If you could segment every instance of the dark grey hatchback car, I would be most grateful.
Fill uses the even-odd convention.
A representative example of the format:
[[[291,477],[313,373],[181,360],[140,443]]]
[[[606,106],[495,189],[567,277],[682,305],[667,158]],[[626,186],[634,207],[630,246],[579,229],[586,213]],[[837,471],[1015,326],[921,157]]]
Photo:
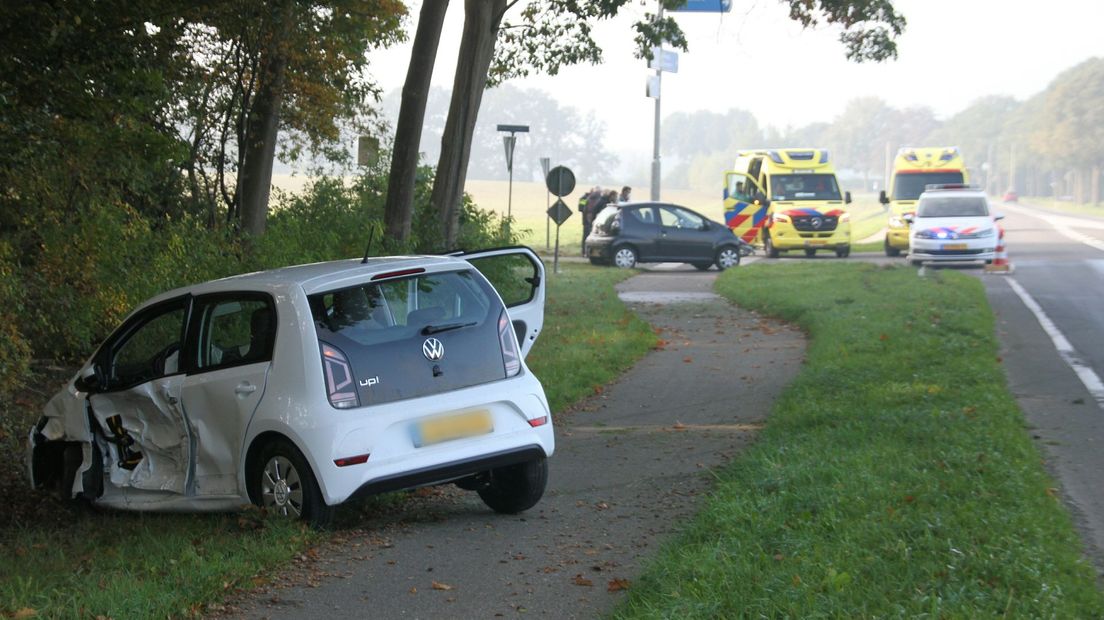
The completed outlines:
[[[593,264],[612,264],[621,268],[633,268],[637,263],[656,262],[685,262],[705,271],[715,264],[720,271],[740,264],[742,242],[725,226],[684,207],[667,203],[638,202],[608,206],[597,215],[591,232],[585,241],[586,254]]]

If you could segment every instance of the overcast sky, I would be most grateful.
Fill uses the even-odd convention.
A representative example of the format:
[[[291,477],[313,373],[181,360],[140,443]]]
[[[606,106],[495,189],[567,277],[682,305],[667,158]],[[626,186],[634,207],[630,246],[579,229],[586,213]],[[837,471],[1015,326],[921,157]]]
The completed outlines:
[[[803,29],[788,18],[786,6],[776,0],[734,0],[732,12],[725,14],[676,14],[689,42],[689,52],[680,54],[678,74],[664,74],[662,109],[664,115],[677,111],[747,109],[762,123],[782,128],[832,120],[853,97],[875,95],[898,107],[929,105],[941,119],[954,114],[982,95],[1003,94],[1022,100],[1044,89],[1058,73],[1094,55],[1104,55],[1104,0],[896,0],[894,4],[909,22],[898,42],[899,59],[887,63],[848,63],[836,28]],[[631,25],[646,9],[635,0],[621,16],[596,28],[596,38],[605,50],[603,65],[573,67],[554,77],[541,76],[511,82],[520,87],[543,89],[568,104],[593,111],[608,124],[608,148],[624,157],[650,159],[654,101],[645,97],[646,65],[633,57]],[[463,1],[453,0],[450,5],[433,79],[434,84],[450,89],[463,22]],[[410,54],[409,43],[373,54],[371,71],[385,91],[402,87]],[[413,1],[408,30],[412,35],[421,3]]]

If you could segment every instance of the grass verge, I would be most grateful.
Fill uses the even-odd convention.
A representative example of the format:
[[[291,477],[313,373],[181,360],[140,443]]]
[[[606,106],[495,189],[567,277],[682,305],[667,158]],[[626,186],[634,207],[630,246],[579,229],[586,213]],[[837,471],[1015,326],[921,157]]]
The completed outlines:
[[[72,513],[50,496],[26,491],[18,461],[23,432],[0,433],[6,462],[0,469],[5,488],[14,490],[5,505],[20,516],[0,521],[0,618],[33,612],[39,617],[82,618],[100,616],[118,618],[201,616],[209,603],[216,603],[236,589],[253,587],[322,541],[325,536],[276,519],[262,519],[256,511],[223,515],[166,515],[116,512]],[[544,332],[527,361],[544,385],[554,413],[622,373],[653,346],[656,338],[649,326],[631,314],[617,298],[612,286],[633,272],[566,264],[562,274],[550,275]],[[27,402],[16,412],[7,412],[9,422],[24,418],[23,429],[31,426],[43,402]],[[358,504],[338,519],[342,528],[358,527],[358,512],[373,509]],[[401,495],[379,501],[401,501]]]
[[[691,524],[654,559],[615,616],[619,618],[650,617],[1042,617],[1104,617],[1104,601],[1067,514],[1026,432],[1023,416],[1007,390],[997,354],[993,318],[977,279],[943,270],[921,279],[909,268],[821,263],[751,266],[722,274],[716,290],[740,305],[797,323],[811,335],[806,367],[778,401],[758,442],[720,473],[715,492]]]

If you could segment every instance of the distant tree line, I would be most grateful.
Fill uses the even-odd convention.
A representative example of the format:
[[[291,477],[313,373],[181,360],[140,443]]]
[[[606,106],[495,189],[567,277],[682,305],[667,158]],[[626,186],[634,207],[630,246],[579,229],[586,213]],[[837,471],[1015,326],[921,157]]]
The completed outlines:
[[[717,186],[720,171],[732,165],[737,150],[764,147],[816,146],[832,149],[836,167],[856,174],[868,189],[884,181],[887,144],[892,158],[901,146],[960,146],[975,183],[986,184],[992,194],[1012,189],[1024,195],[1066,197],[1078,202],[1101,204],[1101,172],[1104,167],[1104,58],[1092,58],[1058,75],[1045,90],[1022,102],[1006,96],[985,96],[942,122],[929,107],[894,108],[875,96],[853,99],[834,121],[781,130],[761,126],[750,112],[735,109],[722,113],[704,111],[671,114],[663,124],[663,144],[673,158],[666,184],[712,191]]]

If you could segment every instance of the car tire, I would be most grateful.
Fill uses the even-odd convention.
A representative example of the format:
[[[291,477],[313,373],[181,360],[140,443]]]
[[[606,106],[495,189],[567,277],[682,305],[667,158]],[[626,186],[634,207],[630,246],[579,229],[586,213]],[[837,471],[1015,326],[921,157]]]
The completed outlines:
[[[846,258],[850,256],[851,250],[851,245],[845,245],[847,246],[840,247],[836,249],[836,256],[839,258]]]
[[[814,248],[806,248],[804,251],[805,255],[807,258],[811,258],[815,257],[816,253],[816,249]]]
[[[884,244],[884,248],[886,256],[891,257],[896,257],[900,256],[901,252],[900,248],[895,248],[890,245],[888,236],[886,238]]]
[[[697,262],[693,262],[695,263],[691,263],[697,270],[702,271],[707,271],[712,267],[713,263]]]
[[[331,523],[335,509],[326,504],[317,481],[304,456],[290,441],[281,438],[269,441],[262,447],[249,472],[247,482],[248,493],[252,502],[272,515],[299,519],[316,528],[324,528]]]
[[[719,271],[723,271],[730,268],[738,266],[741,261],[741,257],[739,248],[732,246],[725,246],[719,249],[715,258],[715,263]]]
[[[489,472],[489,482],[477,491],[485,504],[497,513],[514,514],[527,510],[537,504],[543,495],[547,483],[548,471],[547,459],[542,457],[531,461],[494,469]]]
[[[764,235],[764,249],[765,253],[768,258],[779,258],[780,254],[779,250],[775,247],[772,238],[768,235]]]
[[[634,268],[638,260],[638,253],[632,246],[625,245],[614,248],[612,262],[616,267],[624,269]]]

